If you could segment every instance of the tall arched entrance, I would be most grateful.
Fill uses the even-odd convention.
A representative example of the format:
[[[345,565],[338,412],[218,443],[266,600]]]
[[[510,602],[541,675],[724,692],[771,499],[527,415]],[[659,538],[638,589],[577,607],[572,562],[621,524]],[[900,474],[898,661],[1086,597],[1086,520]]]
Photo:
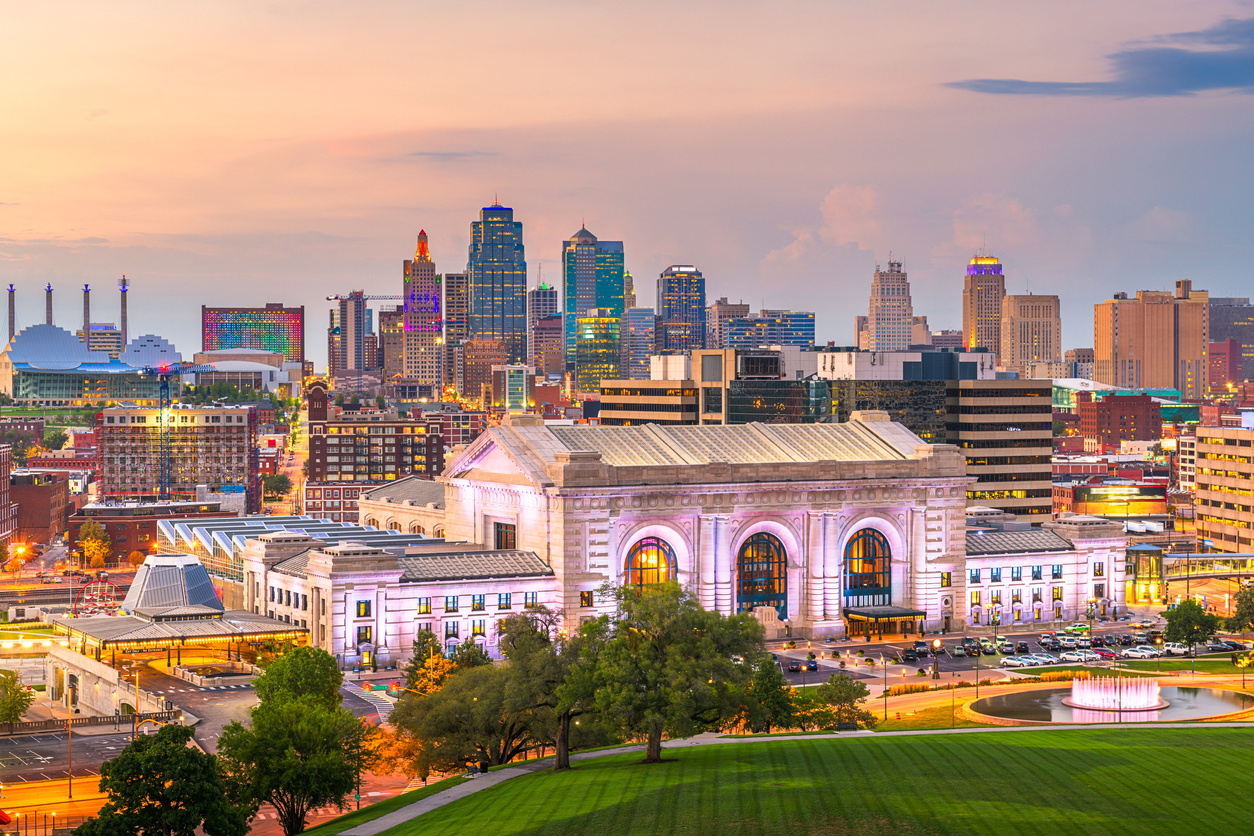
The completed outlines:
[[[780,540],[771,534],[760,532],[749,537],[741,547],[737,559],[737,586],[736,609],[740,612],[751,612],[755,607],[770,606],[775,608],[781,620],[787,617],[786,551]]]
[[[674,551],[670,545],[660,538],[651,536],[637,541],[629,550],[625,563],[625,585],[638,589],[648,585],[677,580],[677,563]]]
[[[894,606],[892,601],[891,546],[886,536],[877,529],[868,527],[856,532],[846,544],[842,572],[844,604],[843,612],[850,635],[883,635],[898,633],[905,635],[923,628],[920,619],[927,615],[924,611]]]

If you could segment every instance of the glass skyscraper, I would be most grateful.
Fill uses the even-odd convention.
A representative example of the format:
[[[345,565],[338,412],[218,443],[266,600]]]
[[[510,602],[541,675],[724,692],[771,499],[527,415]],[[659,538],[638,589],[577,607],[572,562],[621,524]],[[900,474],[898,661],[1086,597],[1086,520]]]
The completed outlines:
[[[655,339],[655,312],[653,308],[643,307],[630,307],[625,309],[620,328],[620,375],[625,379],[646,380],[650,378],[650,355],[654,353]]]
[[[568,367],[574,366],[576,359],[576,321],[592,309],[607,309],[613,317],[621,318],[624,310],[624,255],[622,241],[599,241],[586,227],[582,228],[563,245],[563,302],[566,355]]]
[[[480,219],[472,223],[467,269],[469,288],[469,329],[471,339],[505,341],[508,364],[524,364],[527,360],[527,269],[523,239],[522,223],[513,220],[513,210],[495,203],[482,209]]]
[[[705,348],[706,321],[705,281],[700,271],[690,265],[671,265],[661,273],[657,286],[657,317],[655,329],[656,351],[661,354],[681,354],[694,349]]]
[[[582,393],[600,392],[601,380],[620,378],[620,335],[621,319],[610,310],[593,308],[576,318],[576,338],[577,388]]]
[[[735,317],[727,321],[724,340],[727,348],[755,348],[774,345],[792,345],[813,348],[815,339],[815,313],[811,311],[764,310],[757,316]]]

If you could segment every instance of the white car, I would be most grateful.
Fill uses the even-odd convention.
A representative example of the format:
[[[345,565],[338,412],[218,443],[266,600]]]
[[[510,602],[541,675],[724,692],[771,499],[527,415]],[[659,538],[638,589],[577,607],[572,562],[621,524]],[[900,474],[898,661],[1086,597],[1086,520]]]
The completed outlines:
[[[1146,659],[1155,657],[1157,653],[1147,646],[1142,645],[1122,650],[1120,654],[1121,658],[1130,659]]]
[[[1009,656],[1001,659],[1000,666],[1005,668],[1020,667],[1028,667],[1037,663],[1029,657],[1021,657]]]
[[[1035,654],[1031,654],[1031,658],[1037,660],[1037,663],[1041,665],[1050,665],[1057,664],[1058,658],[1046,653],[1039,653]]]
[[[1065,662],[1083,662],[1084,660],[1083,655],[1084,651],[1074,650],[1069,650],[1062,653],[1060,659]]]
[[[1078,646],[1075,638],[1071,636],[1065,636],[1060,638],[1059,637],[1059,642],[1062,647],[1068,649],[1074,649]]]
[[[1189,647],[1181,643],[1165,643],[1162,648],[1164,655],[1181,656],[1185,656],[1189,655]]]

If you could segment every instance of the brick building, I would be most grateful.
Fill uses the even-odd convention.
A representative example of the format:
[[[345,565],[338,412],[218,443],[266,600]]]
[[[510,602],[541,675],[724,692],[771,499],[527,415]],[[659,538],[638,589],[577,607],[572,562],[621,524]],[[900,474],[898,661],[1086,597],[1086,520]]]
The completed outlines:
[[[0,541],[7,544],[13,540],[16,531],[17,519],[17,507],[13,504],[11,492],[12,448],[10,444],[0,444]]]
[[[444,448],[438,422],[417,418],[401,417],[395,412],[363,411],[330,416],[326,401],[328,392],[320,383],[309,390],[309,453],[307,477],[312,482],[364,482],[381,483],[417,474],[432,479],[443,469]]]
[[[11,500],[17,506],[16,523],[16,540],[27,543],[49,544],[58,536],[67,533],[70,508],[69,475],[61,473],[33,473],[17,471],[11,475]]]
[[[80,529],[87,520],[94,520],[104,528],[110,539],[110,562],[117,563],[124,561],[133,550],[151,554],[157,541],[158,524],[165,520],[223,517],[220,502],[105,502],[85,505],[68,518],[69,537],[67,541],[71,550],[77,550]]]
[[[1231,388],[1235,389],[1244,379],[1242,368],[1242,345],[1235,337],[1223,341],[1210,343],[1208,350],[1209,382],[1210,392],[1214,394],[1226,394]]]
[[[1097,401],[1092,400],[1090,393],[1082,392],[1077,394],[1081,434],[1085,440],[1085,451],[1098,453],[1119,452],[1121,441],[1151,441],[1160,439],[1162,430],[1159,404],[1150,395],[1109,395]]]
[[[316,481],[312,479],[304,484],[303,495],[303,513],[324,520],[353,523],[358,522],[358,500],[363,492],[387,483],[381,482],[366,482]]]

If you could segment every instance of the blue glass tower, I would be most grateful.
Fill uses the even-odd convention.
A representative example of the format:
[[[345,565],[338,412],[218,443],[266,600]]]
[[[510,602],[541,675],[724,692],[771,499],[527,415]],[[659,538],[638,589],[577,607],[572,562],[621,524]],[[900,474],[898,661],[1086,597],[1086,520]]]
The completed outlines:
[[[573,369],[576,361],[576,320],[592,309],[607,309],[613,318],[621,318],[624,310],[624,254],[622,241],[599,241],[586,227],[582,228],[563,245],[563,301],[566,360],[568,368]]]
[[[493,206],[482,208],[479,220],[472,223],[467,269],[469,289],[469,330],[471,339],[503,340],[507,345],[508,364],[524,364],[527,360],[527,269],[523,239],[522,223],[513,220],[513,210],[494,202]]]
[[[706,317],[705,282],[701,272],[691,265],[672,265],[662,272],[657,282],[657,316],[655,332],[656,349],[659,354],[680,354],[705,347]]]

